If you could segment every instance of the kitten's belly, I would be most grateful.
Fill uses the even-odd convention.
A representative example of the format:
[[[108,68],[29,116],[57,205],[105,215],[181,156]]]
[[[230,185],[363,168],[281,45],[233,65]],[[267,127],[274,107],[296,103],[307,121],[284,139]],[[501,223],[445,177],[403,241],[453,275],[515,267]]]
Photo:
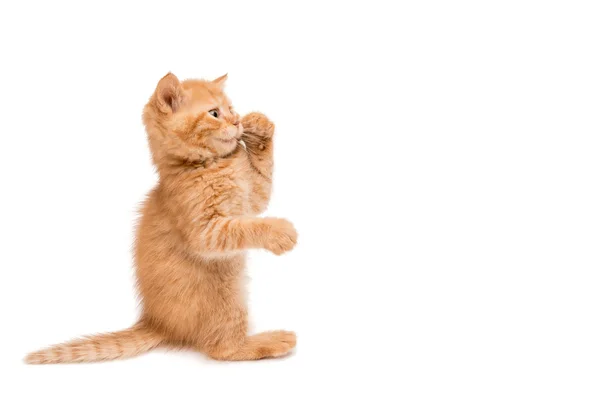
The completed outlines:
[[[245,318],[246,309],[245,302],[246,297],[245,284],[245,253],[215,259],[199,258],[191,259],[187,256],[174,252],[144,265],[137,266],[144,273],[138,274],[139,287],[142,300],[144,317],[178,340],[185,341],[209,336],[210,327],[218,321],[222,323],[239,323],[241,317]]]

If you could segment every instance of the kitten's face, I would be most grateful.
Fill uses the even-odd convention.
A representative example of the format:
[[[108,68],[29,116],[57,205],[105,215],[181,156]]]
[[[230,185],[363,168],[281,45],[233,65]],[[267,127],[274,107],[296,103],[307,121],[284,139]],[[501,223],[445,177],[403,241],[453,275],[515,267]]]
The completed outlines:
[[[186,147],[193,153],[197,152],[208,157],[223,157],[234,151],[237,146],[243,130],[239,116],[233,109],[230,101],[223,92],[223,86],[226,76],[221,77],[214,81],[187,80],[180,83],[174,75],[169,74],[160,81],[152,101],[155,100],[158,113],[156,117],[161,119],[161,126],[167,129],[166,135],[176,135],[180,140],[182,145]],[[177,151],[181,153],[182,148]]]

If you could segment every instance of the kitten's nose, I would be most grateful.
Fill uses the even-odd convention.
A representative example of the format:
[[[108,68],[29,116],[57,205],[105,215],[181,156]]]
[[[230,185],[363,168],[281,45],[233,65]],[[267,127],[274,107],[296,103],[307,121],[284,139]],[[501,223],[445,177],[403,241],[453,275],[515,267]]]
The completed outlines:
[[[239,126],[240,122],[240,120],[238,119],[234,121],[233,123],[234,124],[232,125]]]

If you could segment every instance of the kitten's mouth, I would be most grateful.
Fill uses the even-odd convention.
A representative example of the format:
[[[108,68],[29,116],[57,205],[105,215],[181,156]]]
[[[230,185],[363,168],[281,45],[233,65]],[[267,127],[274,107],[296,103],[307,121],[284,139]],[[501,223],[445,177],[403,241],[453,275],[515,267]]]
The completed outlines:
[[[223,143],[228,144],[232,144],[238,141],[237,140],[236,138],[225,139],[217,138],[215,139]]]

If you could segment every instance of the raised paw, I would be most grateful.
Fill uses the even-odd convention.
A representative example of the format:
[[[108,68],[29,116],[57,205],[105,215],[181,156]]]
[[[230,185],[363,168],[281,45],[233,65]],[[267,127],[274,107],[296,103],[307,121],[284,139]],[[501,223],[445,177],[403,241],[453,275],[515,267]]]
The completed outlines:
[[[256,136],[260,138],[267,139],[272,138],[274,131],[274,125],[263,113],[253,112],[248,114],[243,117],[241,122],[243,127],[243,134],[247,136]]]
[[[286,219],[276,218],[266,218],[266,222],[268,223],[268,229],[264,246],[268,250],[276,255],[280,255],[293,249],[297,242],[297,232],[292,223]]]

